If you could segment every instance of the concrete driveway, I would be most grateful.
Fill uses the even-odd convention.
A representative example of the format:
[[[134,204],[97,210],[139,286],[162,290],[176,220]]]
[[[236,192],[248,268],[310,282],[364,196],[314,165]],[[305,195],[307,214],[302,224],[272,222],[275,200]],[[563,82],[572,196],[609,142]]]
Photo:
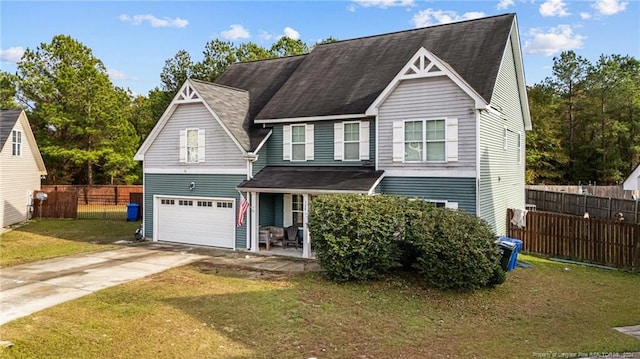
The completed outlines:
[[[75,299],[99,290],[120,284],[166,270],[173,267],[188,264],[208,257],[206,256],[187,252],[155,250],[142,247],[125,247],[114,250],[87,253],[51,259],[38,262],[0,269],[0,325],[66,301]]]

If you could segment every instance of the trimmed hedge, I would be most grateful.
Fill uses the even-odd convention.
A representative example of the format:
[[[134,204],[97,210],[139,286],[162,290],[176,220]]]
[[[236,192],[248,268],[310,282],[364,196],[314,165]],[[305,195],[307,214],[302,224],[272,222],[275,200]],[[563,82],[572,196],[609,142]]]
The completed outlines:
[[[500,254],[493,234],[484,221],[464,212],[438,208],[425,201],[390,195],[369,196],[346,194],[342,195],[321,196],[315,199],[310,210],[309,227],[317,257],[324,274],[330,279],[338,282],[372,280],[388,274],[398,267],[416,271],[429,285],[439,288],[468,290],[503,283],[506,277],[500,266]]]

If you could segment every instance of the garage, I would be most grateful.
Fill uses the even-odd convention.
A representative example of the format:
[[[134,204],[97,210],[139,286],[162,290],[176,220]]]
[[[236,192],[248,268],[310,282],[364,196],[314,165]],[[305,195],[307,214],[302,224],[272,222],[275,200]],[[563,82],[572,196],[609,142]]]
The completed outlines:
[[[157,232],[154,236],[156,240],[189,244],[230,248],[235,248],[235,200],[227,198],[163,197],[156,197],[155,206],[155,213],[157,213]]]

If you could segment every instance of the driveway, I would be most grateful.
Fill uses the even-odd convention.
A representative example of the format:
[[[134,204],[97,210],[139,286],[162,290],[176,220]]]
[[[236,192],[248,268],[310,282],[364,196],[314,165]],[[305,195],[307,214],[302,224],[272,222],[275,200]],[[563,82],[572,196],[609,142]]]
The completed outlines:
[[[176,251],[157,250],[141,247],[124,247],[113,250],[80,254],[0,269],[0,325],[66,301],[75,299],[99,290],[140,278],[178,266],[185,265],[206,258],[206,255]]]

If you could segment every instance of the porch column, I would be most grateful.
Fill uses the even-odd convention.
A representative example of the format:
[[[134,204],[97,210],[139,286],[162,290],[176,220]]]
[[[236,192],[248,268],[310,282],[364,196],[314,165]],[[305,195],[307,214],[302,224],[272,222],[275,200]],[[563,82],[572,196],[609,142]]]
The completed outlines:
[[[303,253],[302,258],[310,258],[311,250],[310,240],[310,236],[308,228],[308,220],[309,198],[309,194],[303,194],[303,249]]]
[[[249,211],[250,211],[249,226],[248,230],[250,233],[251,252],[259,252],[259,220],[258,222],[259,214],[259,198],[258,193],[254,192],[250,192],[250,203],[251,205]]]

